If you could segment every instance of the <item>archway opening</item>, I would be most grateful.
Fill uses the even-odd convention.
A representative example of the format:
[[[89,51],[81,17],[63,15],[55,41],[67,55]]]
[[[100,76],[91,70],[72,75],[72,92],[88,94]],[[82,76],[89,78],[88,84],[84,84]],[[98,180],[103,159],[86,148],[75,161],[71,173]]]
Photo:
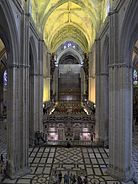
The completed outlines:
[[[0,39],[0,146],[1,160],[3,160],[3,166],[2,170],[0,174],[3,174],[5,167],[6,169],[5,163],[6,165],[7,153],[7,104],[7,92],[8,82],[7,65],[7,53],[4,42],[3,42],[1,38]]]
[[[133,89],[133,129],[134,137],[137,133],[138,135],[138,40],[137,40],[133,49],[132,61],[133,63],[132,75]]]
[[[0,178],[2,178],[4,176],[4,172],[6,169],[6,168],[10,169],[7,166],[10,159],[9,145],[10,145],[9,133],[11,130],[9,118],[11,115],[11,107],[10,100],[11,102],[10,90],[12,87],[12,80],[9,76],[8,78],[9,74],[10,74],[8,65],[10,65],[11,64],[13,51],[11,47],[11,36],[9,32],[9,28],[6,17],[5,16],[4,7],[1,6],[1,3],[0,6],[0,151],[2,163],[2,165],[0,174]],[[7,174],[9,174],[8,171]],[[9,81],[8,79],[9,77]]]
[[[7,74],[7,55],[5,46],[2,40],[0,38],[0,116],[3,120],[3,118],[6,119],[7,117],[7,97],[6,99],[7,92],[6,94],[7,90],[8,81]]]

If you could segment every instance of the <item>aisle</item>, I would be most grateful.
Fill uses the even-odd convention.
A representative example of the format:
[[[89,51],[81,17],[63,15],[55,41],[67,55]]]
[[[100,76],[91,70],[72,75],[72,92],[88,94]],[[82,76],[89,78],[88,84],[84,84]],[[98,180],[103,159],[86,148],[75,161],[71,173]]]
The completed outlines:
[[[37,147],[33,148],[30,148],[29,153],[29,159],[30,163],[31,173],[21,178],[16,180],[13,180],[5,179],[3,183],[4,184],[52,184],[52,176],[56,169],[57,172],[61,171],[62,172],[62,176],[64,176],[64,174],[68,172],[76,175],[80,175],[82,177],[86,175],[88,176],[88,178],[89,184],[120,184],[121,182],[115,180],[106,173],[108,162],[108,149],[98,148],[64,148],[46,147],[48,148],[42,147]],[[132,183],[134,182],[130,182],[128,183]],[[63,178],[62,181],[63,183]]]

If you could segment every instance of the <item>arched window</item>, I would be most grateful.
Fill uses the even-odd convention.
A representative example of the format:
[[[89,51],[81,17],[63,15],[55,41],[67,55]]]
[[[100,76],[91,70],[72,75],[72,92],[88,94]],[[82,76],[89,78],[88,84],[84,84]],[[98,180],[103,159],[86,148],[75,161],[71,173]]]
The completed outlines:
[[[3,80],[4,86],[7,86],[8,82],[7,70],[5,70],[3,76]]]
[[[63,48],[64,46],[64,50],[65,49],[70,47],[75,49],[76,47],[74,43],[75,42],[70,41],[66,41],[68,42],[65,42]]]

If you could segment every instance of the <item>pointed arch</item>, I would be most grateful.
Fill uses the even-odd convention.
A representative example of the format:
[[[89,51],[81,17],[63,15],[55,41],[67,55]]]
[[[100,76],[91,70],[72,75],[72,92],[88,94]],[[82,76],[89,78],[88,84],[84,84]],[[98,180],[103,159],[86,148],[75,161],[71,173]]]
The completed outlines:
[[[103,70],[108,73],[108,69],[109,59],[109,39],[108,35],[106,35],[103,46],[102,51],[102,57],[103,59],[101,65],[102,69],[100,70]]]
[[[122,28],[119,39],[120,46],[119,50],[119,54],[123,60],[121,61],[124,62],[124,59],[122,58],[125,58],[125,62],[127,62],[126,64],[131,65],[132,65],[132,61],[130,64],[130,62],[132,59],[132,54],[134,46],[136,42],[137,39],[138,41],[138,18],[137,20],[138,14],[138,3],[136,3],[136,0],[129,2],[132,4],[129,4],[126,12],[124,20],[122,26]],[[127,57],[127,61],[126,60]]]
[[[3,25],[0,25],[0,35],[5,45],[6,51],[7,49],[8,61],[11,62],[7,64],[17,64],[18,62],[19,45],[19,42],[17,29],[13,13],[11,6],[9,2],[10,1],[0,1],[0,12],[1,16],[0,17],[3,19],[4,23]],[[0,21],[2,21],[1,19]],[[10,58],[9,56],[10,54]],[[2,18],[3,17],[5,18]]]
[[[57,63],[59,63],[60,58],[65,54],[69,52],[73,54],[74,55],[76,55],[79,59],[80,63],[82,63],[83,59],[81,55],[75,50],[71,48],[69,48],[64,50],[58,55],[57,59]]]

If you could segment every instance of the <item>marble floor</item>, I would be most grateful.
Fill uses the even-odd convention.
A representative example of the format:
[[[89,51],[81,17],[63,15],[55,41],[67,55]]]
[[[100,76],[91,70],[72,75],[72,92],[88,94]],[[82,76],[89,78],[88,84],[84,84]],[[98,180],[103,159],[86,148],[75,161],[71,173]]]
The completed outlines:
[[[29,149],[29,159],[31,171],[31,173],[21,178],[14,180],[4,179],[3,184],[53,184],[53,173],[61,171],[63,177],[65,173],[66,173],[78,175],[82,176],[82,177],[86,175],[88,176],[88,183],[91,184],[121,184],[121,182],[117,181],[107,174],[108,156],[108,149],[100,148],[86,148],[82,147],[78,148],[52,147],[35,147]],[[133,183],[134,182],[129,182],[129,184]],[[63,178],[62,180],[62,184],[63,184]]]
[[[1,184],[53,184],[52,179],[53,181],[53,173],[61,171],[63,177],[65,173],[79,175],[83,177],[83,176],[87,175],[88,177],[89,184],[121,184],[122,182],[117,181],[107,174],[108,156],[108,154],[109,150],[104,148],[81,147],[76,148],[76,147],[67,148],[63,147],[54,147],[50,146],[52,147],[38,147],[30,148],[29,151],[29,158],[30,168],[31,170],[29,174],[23,177],[19,178],[15,180],[11,180],[7,178],[5,178]],[[6,130],[5,126],[1,126],[3,127],[0,127],[0,153],[6,154],[6,143],[5,145],[6,139]],[[136,176],[138,180],[138,137],[133,140],[133,157],[134,163],[136,170]],[[126,184],[131,184],[134,182],[129,182]],[[62,184],[64,183],[62,178]]]

